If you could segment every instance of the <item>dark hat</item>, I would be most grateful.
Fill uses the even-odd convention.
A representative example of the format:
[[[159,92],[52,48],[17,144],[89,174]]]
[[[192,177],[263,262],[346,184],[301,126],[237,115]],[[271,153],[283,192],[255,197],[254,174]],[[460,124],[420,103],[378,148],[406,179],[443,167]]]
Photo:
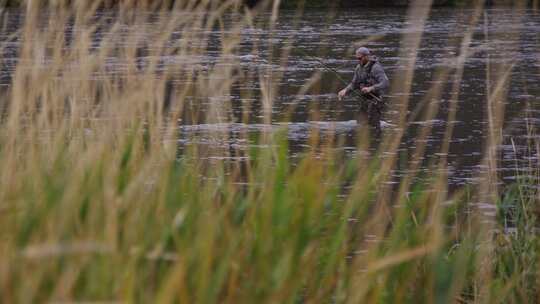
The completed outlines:
[[[357,49],[355,53],[357,55],[355,56],[364,55],[370,55],[370,52],[368,48],[364,47],[361,47]]]

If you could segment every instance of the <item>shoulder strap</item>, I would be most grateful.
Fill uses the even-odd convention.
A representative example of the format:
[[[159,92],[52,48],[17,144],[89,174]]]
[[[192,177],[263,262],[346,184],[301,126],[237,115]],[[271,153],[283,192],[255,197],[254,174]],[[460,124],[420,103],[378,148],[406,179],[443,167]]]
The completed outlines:
[[[366,67],[366,70],[368,74],[371,74],[371,71],[373,67],[377,62],[375,61],[372,61],[368,62],[368,63]]]

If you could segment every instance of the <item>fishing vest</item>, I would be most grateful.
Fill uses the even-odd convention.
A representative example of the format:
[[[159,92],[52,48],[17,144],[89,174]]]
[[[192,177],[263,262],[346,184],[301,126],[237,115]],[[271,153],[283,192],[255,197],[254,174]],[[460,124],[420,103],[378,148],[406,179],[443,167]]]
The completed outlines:
[[[376,80],[373,76],[371,72],[373,67],[377,62],[378,61],[372,61],[370,60],[366,65],[365,67],[362,67],[362,72],[360,75],[360,80],[359,84],[361,87],[366,86],[371,86],[375,84],[376,84]]]

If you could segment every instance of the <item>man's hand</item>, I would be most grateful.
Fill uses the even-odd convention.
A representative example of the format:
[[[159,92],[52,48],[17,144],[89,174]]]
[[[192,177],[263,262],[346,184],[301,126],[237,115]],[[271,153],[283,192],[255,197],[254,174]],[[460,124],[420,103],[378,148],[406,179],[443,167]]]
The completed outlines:
[[[367,94],[372,92],[373,91],[373,87],[371,86],[369,87],[364,87],[361,89],[362,93]]]
[[[340,100],[346,95],[347,91],[346,89],[342,89],[342,90],[338,92],[338,99]]]

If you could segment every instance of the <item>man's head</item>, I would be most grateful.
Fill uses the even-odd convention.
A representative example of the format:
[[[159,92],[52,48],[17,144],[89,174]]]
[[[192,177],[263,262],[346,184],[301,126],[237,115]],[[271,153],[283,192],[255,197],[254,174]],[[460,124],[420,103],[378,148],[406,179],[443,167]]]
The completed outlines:
[[[357,49],[355,53],[356,57],[362,65],[366,64],[369,60],[369,58],[370,52],[368,48],[364,47],[361,47]]]

